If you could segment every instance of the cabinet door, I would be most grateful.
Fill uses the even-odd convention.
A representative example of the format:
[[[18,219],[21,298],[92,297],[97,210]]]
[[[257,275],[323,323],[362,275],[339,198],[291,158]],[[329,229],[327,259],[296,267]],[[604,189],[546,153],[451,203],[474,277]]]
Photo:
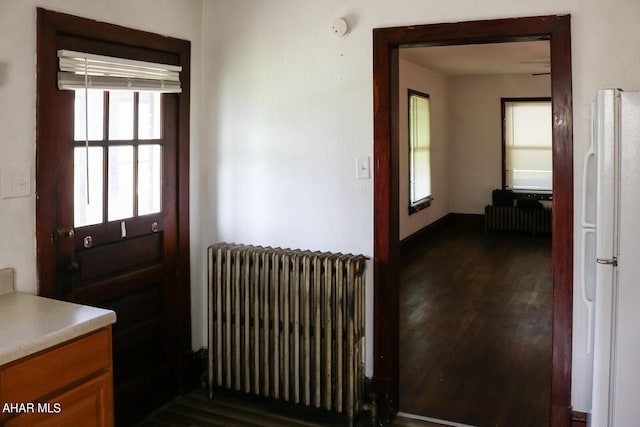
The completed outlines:
[[[45,402],[36,403],[35,412],[22,414],[6,421],[4,425],[8,427],[32,427],[65,426],[102,427],[113,427],[113,401],[112,378],[110,372],[80,385],[60,395],[50,398]]]

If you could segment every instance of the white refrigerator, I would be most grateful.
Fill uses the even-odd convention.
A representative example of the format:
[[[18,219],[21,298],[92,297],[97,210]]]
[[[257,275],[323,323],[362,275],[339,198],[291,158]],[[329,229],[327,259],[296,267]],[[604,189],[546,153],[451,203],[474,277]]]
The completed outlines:
[[[588,337],[586,351],[593,355],[593,377],[590,425],[594,427],[640,427],[640,92],[627,92],[616,89],[597,90],[593,111],[593,128],[591,145],[585,159],[583,185],[582,234],[582,285],[580,291],[588,313]]]

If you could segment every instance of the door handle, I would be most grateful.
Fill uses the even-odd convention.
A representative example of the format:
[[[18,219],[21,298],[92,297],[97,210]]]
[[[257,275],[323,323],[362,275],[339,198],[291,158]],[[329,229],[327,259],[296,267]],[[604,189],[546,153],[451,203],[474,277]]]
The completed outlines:
[[[611,259],[609,259],[597,258],[596,261],[598,264],[607,265],[613,265],[614,267],[618,265],[618,261],[616,257],[615,257]]]
[[[67,273],[73,274],[79,271],[79,264],[74,260],[69,259],[65,261],[64,268],[65,269]]]

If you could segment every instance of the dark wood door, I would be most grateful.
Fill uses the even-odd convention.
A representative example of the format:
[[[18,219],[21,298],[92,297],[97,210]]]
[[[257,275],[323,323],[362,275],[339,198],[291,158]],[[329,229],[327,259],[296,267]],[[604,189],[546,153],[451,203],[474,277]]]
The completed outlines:
[[[85,96],[84,89],[60,94],[59,110],[72,110],[73,128],[67,126],[60,130],[61,139],[53,166],[58,170],[57,192],[62,202],[57,204],[56,249],[58,262],[56,297],[70,301],[113,309],[118,316],[113,331],[114,383],[117,419],[125,419],[145,403],[158,402],[171,395],[177,384],[177,361],[175,311],[177,210],[176,205],[176,105],[175,95],[124,91],[89,91],[89,111],[89,127],[89,141],[84,140]]]
[[[55,51],[65,49],[151,61],[183,64],[185,58],[158,48],[167,44],[170,50],[183,45],[175,40],[39,10],[37,184],[38,257],[41,295],[115,310],[118,319],[113,328],[114,398],[116,425],[130,425],[177,393],[184,357],[190,351],[188,257],[188,223],[184,217],[188,215],[188,168],[185,159],[188,148],[184,128],[188,123],[188,79],[184,94],[167,94],[121,90],[59,90],[55,84]],[[56,36],[49,34],[55,26]],[[95,37],[117,39],[107,41]]]

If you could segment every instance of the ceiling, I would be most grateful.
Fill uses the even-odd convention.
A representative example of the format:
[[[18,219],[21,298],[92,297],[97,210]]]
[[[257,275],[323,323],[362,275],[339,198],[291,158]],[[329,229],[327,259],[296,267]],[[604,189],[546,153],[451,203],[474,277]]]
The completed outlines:
[[[401,48],[399,54],[400,58],[429,69],[447,75],[509,74],[548,74],[550,70],[550,56],[549,41],[525,41],[523,42],[513,42],[465,45]]]

